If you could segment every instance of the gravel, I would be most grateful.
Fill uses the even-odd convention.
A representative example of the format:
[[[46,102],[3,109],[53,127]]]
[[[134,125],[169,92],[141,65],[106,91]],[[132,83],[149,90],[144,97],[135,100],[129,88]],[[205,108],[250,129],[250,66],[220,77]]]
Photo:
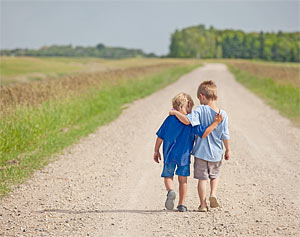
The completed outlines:
[[[293,126],[290,121],[268,106],[260,99],[235,81],[233,76],[223,64],[207,64],[182,77],[173,84],[141,100],[136,101],[127,108],[118,119],[105,126],[101,127],[94,133],[82,139],[76,144],[70,147],[53,162],[42,170],[36,172],[30,180],[14,189],[9,195],[0,201],[0,235],[7,236],[295,236],[299,237],[300,229],[300,166],[299,129]],[[199,202],[196,187],[198,182],[190,176],[189,180],[186,202],[189,212],[183,214],[164,210],[164,203],[166,195],[161,174],[162,164],[157,164],[152,160],[155,137],[155,133],[171,108],[171,100],[174,95],[182,91],[191,94],[197,103],[196,94],[197,88],[202,80],[213,80],[217,83],[219,96],[218,106],[227,111],[230,121],[231,145],[232,152],[230,161],[223,162],[222,175],[218,191],[221,208],[204,213],[196,212]],[[175,178],[175,191],[179,188]]]

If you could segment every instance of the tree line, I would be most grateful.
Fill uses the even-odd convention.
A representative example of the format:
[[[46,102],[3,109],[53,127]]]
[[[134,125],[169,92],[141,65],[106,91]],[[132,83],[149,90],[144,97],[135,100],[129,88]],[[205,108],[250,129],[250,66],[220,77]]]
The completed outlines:
[[[204,25],[199,25],[182,29],[181,31],[177,30],[171,35],[171,40],[169,57],[190,58],[234,58],[257,59],[261,59],[269,61],[277,61],[300,62],[299,50],[300,46],[300,32],[284,33],[280,31],[276,33],[262,32],[258,32],[246,33],[240,30],[218,30],[212,27],[206,29]]]
[[[101,43],[100,43],[94,47],[86,47],[78,46],[74,47],[71,45],[60,45],[44,46],[39,49],[24,49],[2,50],[0,51],[0,55],[15,56],[25,56],[46,57],[91,57],[108,58],[115,59],[120,58],[143,57],[156,57],[156,55],[152,53],[148,54],[144,53],[141,49],[128,49],[120,47],[108,47]]]

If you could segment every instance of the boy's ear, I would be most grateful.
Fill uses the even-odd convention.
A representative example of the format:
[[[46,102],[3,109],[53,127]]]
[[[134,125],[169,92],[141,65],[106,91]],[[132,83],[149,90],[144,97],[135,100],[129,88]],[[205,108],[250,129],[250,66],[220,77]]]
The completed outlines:
[[[215,100],[217,101],[218,100],[218,96],[217,95]]]

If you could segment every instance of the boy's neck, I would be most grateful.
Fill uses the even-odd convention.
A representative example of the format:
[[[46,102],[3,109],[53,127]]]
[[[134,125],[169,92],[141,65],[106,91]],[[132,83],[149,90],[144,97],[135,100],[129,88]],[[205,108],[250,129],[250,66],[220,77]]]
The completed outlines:
[[[185,115],[187,114],[187,112],[185,108],[181,108],[178,110],[177,111]]]
[[[216,105],[214,100],[208,100],[210,101],[206,101],[205,105],[207,105],[216,112],[218,113],[219,111],[218,107]]]

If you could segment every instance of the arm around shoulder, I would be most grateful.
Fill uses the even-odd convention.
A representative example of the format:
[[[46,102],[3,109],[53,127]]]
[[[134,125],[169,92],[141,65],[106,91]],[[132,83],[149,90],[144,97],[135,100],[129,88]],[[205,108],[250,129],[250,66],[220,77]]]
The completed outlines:
[[[173,110],[168,113],[171,115],[175,115],[179,121],[186,125],[189,125],[190,123],[189,119],[186,117],[186,115],[176,110]]]
[[[208,126],[204,133],[203,132],[202,138],[204,138],[210,134],[218,125],[221,121],[222,123],[223,118],[222,114],[216,114],[216,115],[213,122],[210,126]]]

